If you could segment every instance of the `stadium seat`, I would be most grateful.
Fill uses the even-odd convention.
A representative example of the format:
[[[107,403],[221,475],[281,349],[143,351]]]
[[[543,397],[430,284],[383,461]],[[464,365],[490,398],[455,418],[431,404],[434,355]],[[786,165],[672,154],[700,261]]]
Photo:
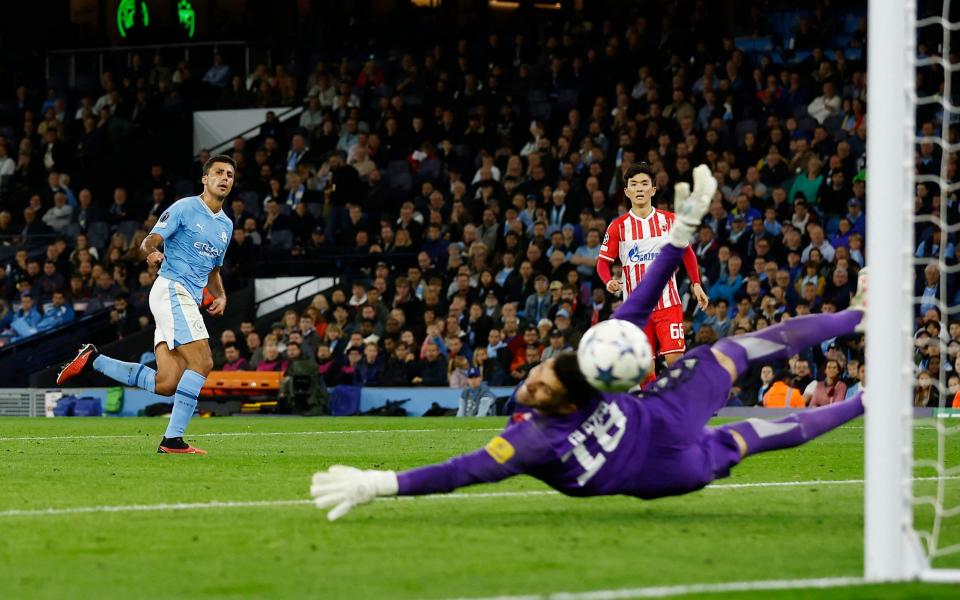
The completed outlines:
[[[88,240],[90,245],[100,249],[104,249],[109,241],[110,232],[108,223],[103,222],[94,222],[89,224],[87,230]]]
[[[252,214],[256,219],[261,215],[261,203],[257,192],[253,191],[246,191],[238,194],[238,198],[242,200],[246,211]]]
[[[579,99],[579,92],[575,89],[563,89],[557,95],[555,101],[555,105],[558,110],[566,111],[576,107]]]
[[[552,113],[552,108],[550,104],[545,102],[531,104],[530,109],[530,115],[532,119],[540,121],[549,121]]]
[[[442,165],[439,160],[433,159],[429,159],[421,162],[419,170],[417,174],[417,180],[421,181],[438,179],[442,172]]]
[[[306,204],[308,212],[316,219],[320,220],[323,219],[324,205],[318,202],[310,202]]]
[[[191,180],[187,179],[178,179],[174,184],[174,191],[175,198],[181,198],[194,195],[197,193],[198,184]]]
[[[288,230],[278,230],[271,233],[270,237],[269,250],[272,251],[278,251],[287,252],[293,247],[293,233]]]
[[[773,39],[769,36],[763,37],[737,37],[735,40],[735,46],[744,52],[748,53],[759,52],[770,52],[773,48]]]
[[[63,229],[59,231],[59,234],[65,237],[69,240],[74,240],[82,231],[82,229],[78,223],[71,223],[66,225]]]
[[[737,123],[735,130],[736,142],[738,145],[742,143],[746,133],[751,133],[756,134],[758,125],[755,120],[746,119]]]
[[[141,225],[139,221],[127,220],[119,223],[116,228],[116,232],[124,235],[128,242],[132,239],[134,233],[139,229]]]

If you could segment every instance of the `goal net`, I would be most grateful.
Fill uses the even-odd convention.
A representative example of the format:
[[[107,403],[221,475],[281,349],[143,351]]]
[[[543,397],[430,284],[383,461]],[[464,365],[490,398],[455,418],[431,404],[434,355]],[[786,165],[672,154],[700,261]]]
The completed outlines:
[[[868,99],[867,254],[871,267],[866,342],[867,383],[865,521],[865,578],[876,581],[903,580],[960,581],[960,410],[952,409],[957,382],[950,379],[957,356],[951,341],[950,323],[960,320],[956,297],[960,266],[954,248],[960,244],[957,214],[960,186],[956,171],[960,109],[954,78],[960,69],[953,37],[960,28],[960,19],[950,1],[870,0],[868,16]]]

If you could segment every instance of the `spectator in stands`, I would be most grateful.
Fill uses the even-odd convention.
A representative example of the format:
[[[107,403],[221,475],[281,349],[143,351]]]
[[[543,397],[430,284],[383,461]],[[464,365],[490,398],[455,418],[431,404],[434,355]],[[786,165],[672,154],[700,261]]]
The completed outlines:
[[[53,230],[58,233],[62,232],[73,220],[73,206],[67,204],[67,197],[65,193],[61,192],[57,192],[54,196],[54,205],[45,212],[42,218],[43,222]]]
[[[913,403],[913,407],[921,407],[934,408],[939,406],[939,389],[933,383],[940,374],[935,374],[929,370],[921,370],[917,377],[917,385],[915,389]]]
[[[355,381],[357,385],[370,386],[375,386],[380,385],[384,370],[384,362],[380,354],[379,344],[370,341],[363,346],[363,358],[357,366]]]
[[[490,390],[487,384],[483,379],[479,368],[473,367],[466,372],[467,383],[460,395],[457,417],[479,417],[495,415],[496,398]]]
[[[797,388],[791,385],[791,381],[795,381],[793,374],[788,370],[783,370],[776,379],[762,395],[762,406],[765,408],[804,408],[805,404],[803,396]],[[771,367],[764,366],[764,370]]]
[[[842,401],[846,396],[847,386],[840,378],[841,372],[840,363],[836,360],[831,359],[826,361],[824,368],[824,379],[816,384],[809,405],[811,407],[822,406]]]
[[[842,98],[836,95],[834,83],[828,79],[822,86],[822,95],[814,99],[810,104],[808,108],[808,112],[818,123],[823,124],[831,117],[839,117],[841,114]]]
[[[252,371],[253,369],[247,360],[241,356],[239,346],[235,343],[229,343],[224,346],[224,360],[223,364],[219,366],[219,369],[225,371]]]
[[[32,295],[29,291],[25,291],[20,294],[20,307],[14,311],[10,326],[13,333],[13,342],[36,334],[38,325],[42,318],[34,303],[34,299]]]
[[[420,374],[412,379],[412,383],[419,385],[430,386],[447,386],[447,362],[441,354],[438,344],[428,339],[424,346],[424,359],[421,365]]]
[[[64,292],[66,289],[66,281],[63,276],[57,270],[56,263],[50,260],[44,261],[43,274],[37,277],[33,283],[33,290],[35,294],[38,294],[41,305],[49,302],[55,292]]]
[[[226,87],[231,78],[231,71],[229,65],[225,64],[222,56],[218,53],[213,56],[213,64],[203,76],[202,81],[210,86],[221,89]]]
[[[448,362],[448,384],[451,389],[462,389],[468,385],[468,381],[467,372],[470,368],[468,358],[462,355],[458,355],[452,357]]]
[[[549,345],[545,348],[541,357],[541,361],[545,361],[564,351],[571,349],[571,347],[565,340],[563,332],[559,328],[554,328],[549,333]]]
[[[286,372],[288,365],[288,361],[281,356],[278,343],[276,338],[271,339],[269,335],[263,346],[262,358],[257,362],[256,371],[269,371]]]

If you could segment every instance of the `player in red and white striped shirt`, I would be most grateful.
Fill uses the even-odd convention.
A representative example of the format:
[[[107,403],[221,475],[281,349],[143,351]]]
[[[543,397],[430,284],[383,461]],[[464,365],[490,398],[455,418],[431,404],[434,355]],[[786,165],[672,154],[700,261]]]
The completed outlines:
[[[631,201],[631,209],[609,225],[601,247],[597,270],[608,291],[615,294],[622,290],[625,298],[637,287],[645,272],[667,242],[675,217],[674,213],[656,209],[651,202],[656,191],[653,171],[645,162],[629,167],[624,176],[626,197]],[[652,346],[659,356],[663,356],[670,365],[679,358],[685,350],[682,308],[675,277],[671,277],[656,308],[652,314],[645,329]],[[708,298],[700,282],[698,262],[692,248],[688,246],[683,259],[684,265],[692,283],[692,290],[701,309],[707,308]],[[620,281],[611,277],[611,265],[619,260],[623,271]]]

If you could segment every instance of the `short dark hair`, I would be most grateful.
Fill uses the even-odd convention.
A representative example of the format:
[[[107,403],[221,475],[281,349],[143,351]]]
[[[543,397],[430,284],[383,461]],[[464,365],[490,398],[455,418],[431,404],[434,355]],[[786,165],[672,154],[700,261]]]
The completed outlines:
[[[651,183],[655,181],[655,174],[651,165],[645,162],[641,162],[632,165],[623,173],[622,182],[624,187],[626,187],[628,181],[633,177],[640,174],[645,174],[651,179]]]
[[[567,400],[578,406],[582,406],[595,397],[598,392],[586,379],[580,370],[576,353],[572,351],[564,351],[555,356],[553,368],[557,378],[567,391]]]
[[[223,163],[228,164],[236,171],[237,166],[235,161],[232,157],[222,154],[218,154],[210,157],[204,164],[202,169],[202,173],[205,177],[212,166],[216,163]]]

